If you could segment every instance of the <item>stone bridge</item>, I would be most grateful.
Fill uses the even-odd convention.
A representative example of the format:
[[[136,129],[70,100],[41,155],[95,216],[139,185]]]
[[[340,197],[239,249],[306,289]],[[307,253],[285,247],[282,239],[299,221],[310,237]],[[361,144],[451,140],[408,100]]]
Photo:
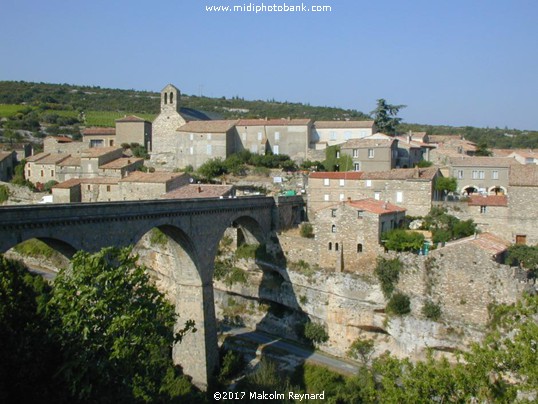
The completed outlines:
[[[194,319],[198,331],[194,334],[188,334],[173,350],[174,362],[182,364],[186,374],[190,375],[197,386],[206,387],[218,365],[217,333],[212,281],[218,245],[226,229],[230,227],[240,228],[247,243],[262,243],[274,227],[274,199],[266,197],[247,197],[249,198],[227,199],[166,200],[17,206],[0,208],[0,253],[28,239],[36,237],[67,257],[72,256],[78,249],[94,253],[104,247],[134,245],[153,228],[158,228],[172,240],[174,265],[170,275],[174,281],[177,294],[172,297],[180,320],[177,326],[181,328],[185,320]]]

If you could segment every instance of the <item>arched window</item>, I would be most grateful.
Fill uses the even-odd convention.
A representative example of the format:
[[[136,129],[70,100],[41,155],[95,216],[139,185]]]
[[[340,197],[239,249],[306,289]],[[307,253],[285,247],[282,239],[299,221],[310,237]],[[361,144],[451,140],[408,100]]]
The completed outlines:
[[[168,93],[164,93],[164,104],[167,104],[168,97]]]
[[[331,228],[331,232],[334,233],[336,233],[336,225],[333,224]]]
[[[172,105],[173,101],[173,94],[171,91],[170,96],[170,102]]]
[[[329,242],[328,249],[330,252],[332,249],[332,242]]]
[[[339,251],[339,244],[337,243],[335,243],[335,251]]]
[[[363,245],[360,243],[358,244],[357,245],[357,253],[362,253],[363,249]]]

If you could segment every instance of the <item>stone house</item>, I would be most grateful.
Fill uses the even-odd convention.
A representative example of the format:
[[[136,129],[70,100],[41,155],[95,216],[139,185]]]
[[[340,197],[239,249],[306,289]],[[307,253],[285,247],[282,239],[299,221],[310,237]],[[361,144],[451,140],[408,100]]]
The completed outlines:
[[[46,153],[55,153],[78,154],[83,150],[87,149],[91,146],[89,142],[79,141],[75,141],[71,138],[66,136],[47,136],[43,142],[43,151]]]
[[[106,202],[120,200],[120,194],[119,179],[115,178],[74,178],[58,184],[52,187],[53,203],[88,202]]]
[[[513,158],[519,163],[522,164],[538,164],[538,152],[533,150],[516,150],[514,151],[507,156]]]
[[[399,168],[411,168],[423,160],[430,161],[430,151],[436,147],[426,142],[428,138],[425,132],[419,132],[415,133],[411,132],[402,136],[394,136],[398,141],[398,155],[396,165]]]
[[[15,162],[19,162],[23,160],[32,155],[33,151],[32,145],[29,143],[0,143],[0,151],[9,152],[15,152]]]
[[[464,157],[450,158],[449,161],[451,176],[457,179],[458,187],[458,192],[463,194],[482,193],[496,194],[497,193],[506,193],[509,180],[510,167],[515,164],[519,164],[512,158],[499,158],[475,156],[473,157]]]
[[[315,238],[319,248],[319,265],[324,268],[333,268],[338,272],[342,271],[357,272],[370,272],[377,256],[384,252],[384,247],[380,244],[382,233],[398,227],[403,223],[405,216],[405,209],[384,201],[369,198],[360,200],[351,200],[326,207],[316,212],[314,226]]]
[[[194,168],[198,168],[207,161],[211,159],[218,158],[225,159],[234,152],[234,144],[237,134],[235,128],[236,120],[214,120],[210,121],[192,121],[185,124],[177,129],[174,142],[168,146],[176,152],[174,159],[179,167],[185,167],[190,165]]]
[[[432,202],[441,199],[440,193],[434,189],[435,179],[441,175],[439,169],[434,167],[427,168],[399,169],[377,172],[314,172],[309,175],[307,188],[308,208],[308,216],[313,218],[316,211],[339,202],[345,201],[349,198],[354,200],[368,198],[391,202],[406,208],[409,215],[418,216],[424,216],[431,210]]]
[[[373,120],[369,120],[365,121],[316,121],[313,126],[310,141],[310,148],[318,150],[326,149],[326,147],[344,143],[350,140],[364,138],[376,133],[376,128]]]
[[[144,158],[128,157],[122,157],[98,166],[100,177],[120,178],[124,178],[130,173],[139,169],[144,165]]]
[[[43,152],[27,158],[24,173],[25,171],[25,178],[37,186],[40,184],[45,184],[51,180],[58,181],[57,173],[56,169],[58,164],[71,156],[63,153],[47,153]]]
[[[116,128],[95,127],[91,127],[83,130],[82,134],[83,136],[83,144],[89,144],[89,148],[105,147],[109,147],[118,146],[116,139]]]
[[[165,194],[180,187],[188,184],[190,179],[189,175],[185,173],[175,173],[161,172],[145,173],[140,171],[136,171],[119,181],[120,189],[120,200],[142,200],[159,199]]]
[[[137,143],[140,145],[145,147],[148,152],[151,151],[152,135],[152,126],[151,122],[136,116],[132,115],[130,116],[126,116],[115,121],[115,145]]]
[[[236,128],[238,135],[238,141],[234,148],[234,151],[248,150],[255,154],[259,154],[263,155],[267,153],[280,154],[284,154],[295,160],[303,160],[307,158],[312,126],[312,121],[309,119],[272,119],[268,120],[260,119],[241,119],[236,124]]]
[[[369,137],[358,139],[353,139],[343,143],[340,147],[340,153],[351,157],[353,166],[347,169],[355,171],[387,171],[395,168],[398,155],[398,141],[392,137],[381,134],[376,134]]]
[[[8,182],[12,177],[14,172],[14,166],[16,155],[14,151],[9,152],[0,152],[0,181]]]

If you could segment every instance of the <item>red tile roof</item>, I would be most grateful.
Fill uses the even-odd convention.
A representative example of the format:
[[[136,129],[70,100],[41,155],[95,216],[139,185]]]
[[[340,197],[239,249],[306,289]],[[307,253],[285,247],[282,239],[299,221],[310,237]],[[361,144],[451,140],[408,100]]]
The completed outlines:
[[[181,176],[186,175],[182,172],[176,173],[164,172],[159,172],[147,173],[139,171],[134,171],[125,178],[120,181],[125,182],[129,182],[152,183],[165,183],[171,180]]]
[[[116,119],[115,122],[149,122],[144,119],[133,115],[129,115],[119,119]]]
[[[373,120],[366,120],[364,121],[315,121],[314,126],[318,129],[333,129],[347,128],[351,129],[356,128],[371,128],[375,125]]]
[[[114,135],[117,133],[116,132],[115,128],[94,127],[90,127],[83,130],[83,135]]]
[[[388,202],[377,200],[370,198],[365,199],[346,202],[350,206],[357,209],[366,211],[380,215],[391,213],[404,212],[406,211],[406,209]]]
[[[468,205],[471,206],[504,206],[504,207],[508,206],[508,199],[506,195],[470,195]]]
[[[309,178],[313,178],[326,179],[324,178],[333,179],[344,179],[357,180],[361,179],[365,172],[355,171],[351,171],[349,172],[314,172],[310,173]]]
[[[130,157],[126,158],[119,158],[111,161],[105,164],[99,166],[99,169],[120,169],[143,161],[145,159],[141,158]]]

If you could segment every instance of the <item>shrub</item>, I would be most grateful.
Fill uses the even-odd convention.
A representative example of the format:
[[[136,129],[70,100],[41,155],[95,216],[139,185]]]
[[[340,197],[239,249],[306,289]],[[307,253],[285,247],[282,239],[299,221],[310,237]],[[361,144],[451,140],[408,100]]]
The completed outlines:
[[[416,251],[421,249],[423,245],[424,241],[424,235],[420,233],[412,231],[408,231],[401,229],[394,229],[390,231],[383,234],[384,244],[387,249],[395,251]]]
[[[422,309],[422,314],[427,318],[431,320],[436,321],[441,317],[441,307],[433,302],[429,300],[427,300]]]
[[[319,323],[311,322],[307,322],[304,326],[304,337],[308,340],[314,345],[326,342],[329,338],[327,331],[324,325]]]
[[[377,260],[377,264],[375,269],[375,273],[381,285],[382,292],[386,298],[390,297],[395,288],[395,284],[398,282],[400,270],[402,269],[403,265],[398,258],[390,259],[386,259],[380,256]]]
[[[301,237],[308,238],[314,238],[314,233],[312,224],[308,223],[303,223],[300,228],[300,233]]]
[[[235,257],[238,259],[255,259],[256,255],[256,251],[260,245],[256,244],[242,244],[236,248]]]
[[[240,372],[243,367],[243,359],[242,354],[227,350],[221,360],[221,364],[218,378],[220,382],[224,382]]]
[[[8,200],[10,195],[10,192],[8,187],[4,185],[0,185],[0,203],[2,203]]]
[[[398,315],[402,315],[410,313],[411,309],[410,308],[410,300],[408,296],[402,293],[394,293],[391,298],[387,304],[386,309],[387,313]]]
[[[53,186],[57,185],[59,181],[51,180],[47,182],[43,185],[43,190],[49,193],[51,192]]]
[[[350,358],[359,360],[365,365],[368,363],[374,351],[374,341],[369,339],[365,339],[357,338],[351,345],[349,349],[346,354]]]
[[[153,245],[165,245],[167,241],[167,237],[161,230],[157,228],[153,228],[150,233],[150,243]]]

